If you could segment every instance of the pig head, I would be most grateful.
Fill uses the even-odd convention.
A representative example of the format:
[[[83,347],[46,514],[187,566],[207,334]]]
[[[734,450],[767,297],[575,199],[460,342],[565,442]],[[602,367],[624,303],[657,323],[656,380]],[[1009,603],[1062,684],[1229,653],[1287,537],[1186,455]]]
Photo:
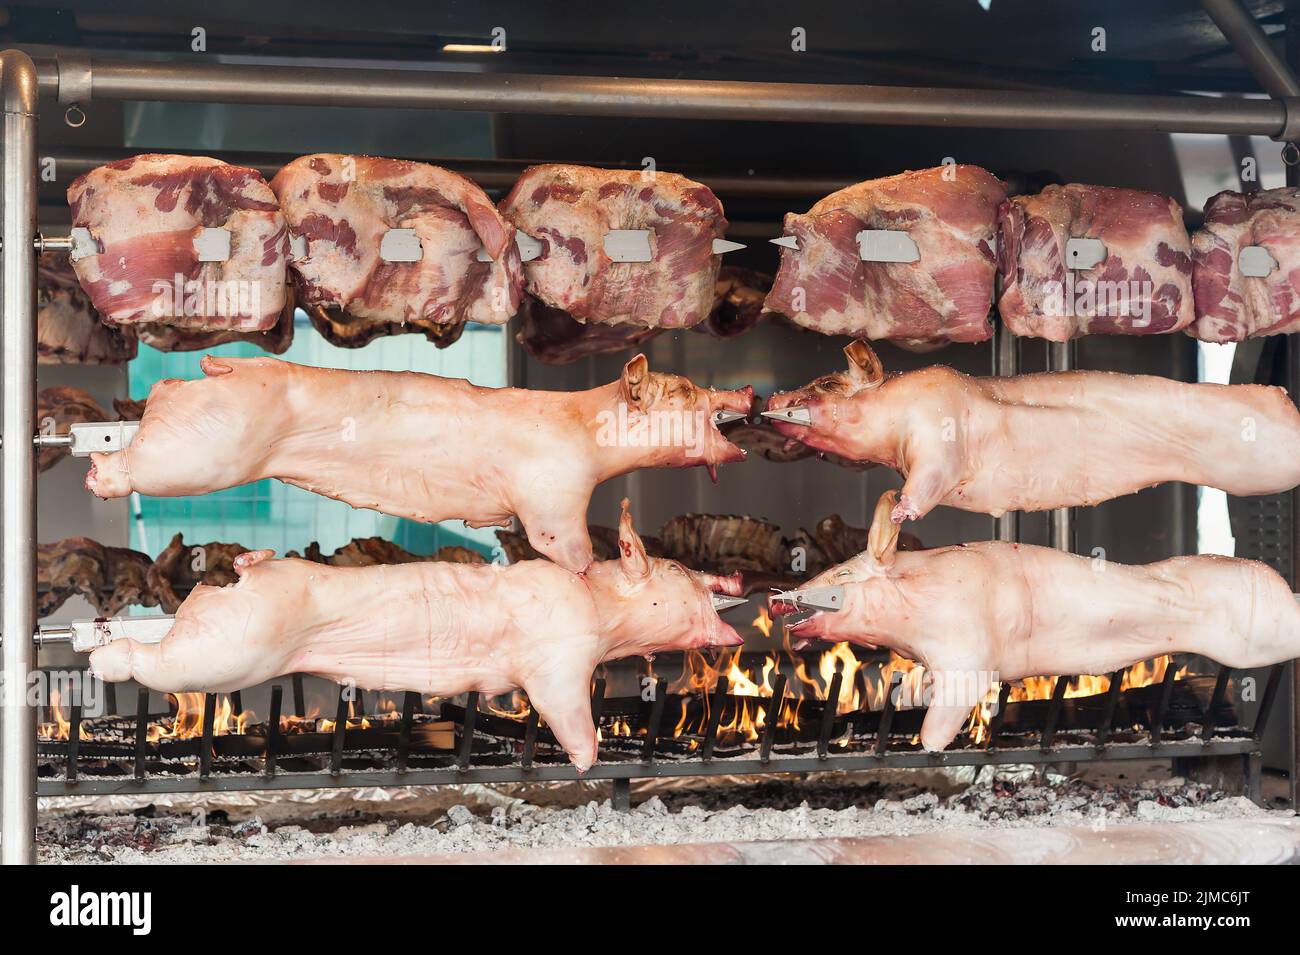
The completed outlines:
[[[774,594],[769,603],[773,614],[789,617],[785,624],[797,649],[817,639],[833,642],[845,641],[870,648],[886,647],[926,667],[928,678],[924,701],[928,706],[920,736],[925,749],[939,752],[951,742],[996,680],[1004,643],[1025,629],[1006,619],[982,562],[987,560],[978,548],[954,547],[914,552],[898,552],[899,525],[892,520],[898,492],[890,490],[878,500],[866,551],[818,575],[798,590],[829,587],[843,587],[842,610],[803,612],[787,594]]]
[[[969,406],[968,379],[938,365],[899,376],[887,376],[876,353],[865,340],[857,340],[843,349],[848,360],[848,370],[819,378],[802,388],[773,394],[764,413],[776,429],[789,438],[788,451],[802,444],[821,453],[855,461],[886,465],[903,473],[907,479],[890,519],[897,523],[920,518],[962,481],[966,456],[965,409]],[[784,419],[773,412],[791,412],[794,408],[806,413],[806,424]]]

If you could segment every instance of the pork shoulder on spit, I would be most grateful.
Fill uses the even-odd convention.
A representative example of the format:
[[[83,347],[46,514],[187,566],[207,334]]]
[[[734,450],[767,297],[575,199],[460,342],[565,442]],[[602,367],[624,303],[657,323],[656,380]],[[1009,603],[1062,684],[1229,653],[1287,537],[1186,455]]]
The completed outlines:
[[[927,750],[943,750],[994,684],[1034,676],[1070,674],[1106,674],[1140,661],[1170,653],[1200,654],[1233,668],[1261,667],[1300,656],[1300,607],[1283,578],[1262,562],[1207,555],[1175,558],[1142,566],[1127,566],[1038,546],[989,541],[911,552],[897,552],[898,525],[890,519],[897,503],[891,490],[878,502],[866,552],[822,573],[800,589],[843,586],[842,610],[818,610],[788,626],[793,639],[845,641],[868,647],[886,647],[925,666],[933,682],[920,739]],[[788,596],[775,595],[770,602],[774,614],[791,614],[798,608]]]
[[[1181,330],[1194,321],[1191,246],[1179,204],[1168,196],[1135,190],[1091,185],[1050,185],[1037,195],[1008,198],[999,208],[998,265],[1001,282],[998,311],[1012,333],[1062,342],[1087,333],[1156,334]],[[1067,246],[1071,239],[1099,240],[1105,247],[1104,258],[1087,268],[1074,268]]]
[[[1005,197],[1004,185],[986,170],[971,165],[950,165],[861,182],[820,199],[806,214],[786,214],[784,232],[796,245],[782,249],[780,267],[764,306],[787,316],[795,323],[823,333],[898,340],[928,347],[948,341],[979,342],[993,334],[988,318],[993,295],[995,263],[996,210]],[[912,262],[862,261],[857,235],[864,230],[904,231],[915,244],[919,258]]]
[[[704,320],[712,309],[720,257],[713,252],[713,240],[722,238],[727,226],[721,203],[708,187],[676,174],[662,171],[616,170],[570,165],[548,164],[527,168],[500,206],[503,217],[542,245],[540,256],[523,264],[527,291],[547,305],[563,310],[580,322],[638,325],[651,328],[690,327]],[[624,230],[649,231],[652,261],[616,262],[605,251],[606,234]]]
[[[67,190],[73,227],[87,229],[97,251],[73,260],[73,268],[103,320],[115,324],[164,323],[197,331],[264,331],[275,326],[284,308],[288,234],[276,197],[257,171],[205,157],[147,154],[123,159],[97,168],[76,179]],[[200,248],[205,229],[224,230],[229,236],[229,258],[206,262]]]
[[[1282,387],[1183,383],[1158,377],[1082,371],[976,379],[939,365],[887,378],[871,346],[860,340],[846,347],[849,371],[825,376],[802,388],[772,396],[767,410],[805,408],[811,424],[772,419],[776,428],[801,443],[854,460],[872,460],[900,471],[906,479],[893,520],[917,520],[939,504],[990,514],[1091,505],[1170,480],[1219,488],[1235,496],[1279,493],[1300,484],[1300,415]]]
[[[289,258],[303,305],[335,307],[340,324],[351,318],[367,329],[417,322],[423,331],[433,324],[460,325],[466,320],[502,325],[517,311],[522,283],[519,254],[512,232],[484,192],[473,182],[446,169],[423,163],[355,155],[317,154],[299,157],[280,170],[271,182],[295,242]],[[390,229],[414,232],[419,245],[413,262],[382,252]],[[339,337],[349,340],[370,331],[345,331]],[[479,250],[487,252],[487,262],[476,257]]]
[[[597,743],[590,702],[592,673],[600,662],[674,649],[738,646],[743,640],[714,610],[711,594],[739,595],[742,581],[693,571],[673,561],[647,557],[624,501],[620,523],[618,560],[594,563],[585,575],[575,575],[548,561],[528,561],[508,566],[426,562],[341,568],[291,558],[272,560],[272,551],[246,552],[234,562],[239,581],[227,587],[197,586],[179,609],[171,632],[155,646],[120,639],[92,652],[89,666],[96,675],[113,682],[132,679],[161,692],[233,691],[290,673],[305,672],[375,690],[407,690],[447,697],[475,690],[491,696],[522,688],[580,772],[595,761]]]
[[[360,507],[427,523],[461,518],[472,526],[504,525],[517,514],[537,551],[578,573],[593,560],[585,517],[595,484],[640,468],[704,465],[714,474],[717,465],[743,460],[745,453],[725,439],[712,421],[714,411],[750,413],[753,390],[721,391],[697,387],[684,377],[649,371],[644,355],[630,360],[617,382],[586,391],[563,393],[477,387],[468,382],[409,372],[359,372],[300,366],[269,358],[205,358],[202,380],[161,380],[152,388],[139,431],[125,451],[93,455],[86,488],[104,499],[136,492],[157,496],[192,496],[272,477]]]

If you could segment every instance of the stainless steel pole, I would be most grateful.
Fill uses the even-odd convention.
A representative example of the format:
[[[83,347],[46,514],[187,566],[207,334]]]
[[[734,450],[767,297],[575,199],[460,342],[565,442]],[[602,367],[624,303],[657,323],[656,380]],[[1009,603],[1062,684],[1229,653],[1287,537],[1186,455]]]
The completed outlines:
[[[1164,96],[795,83],[341,68],[314,68],[217,63],[80,59],[76,65],[76,85],[95,99],[431,109],[595,116],[1000,128],[1131,130],[1279,136],[1287,128],[1288,102],[1280,100],[1182,95]],[[42,93],[57,94],[61,81],[58,61],[42,60],[39,70]]]
[[[994,376],[1009,377],[1019,373],[1019,343],[1017,337],[999,320],[995,321],[992,355]],[[1014,542],[1019,541],[1019,512],[1010,511],[995,519],[995,532],[997,541]]]
[[[38,85],[35,65],[25,53],[11,50],[0,53],[0,99],[4,108],[3,139],[0,143],[3,247],[0,251],[0,285],[3,381],[0,420],[4,440],[0,452],[0,582],[3,677],[0,708],[0,860],[5,864],[35,863],[36,790],[36,711],[27,702],[27,682],[35,667],[35,648],[31,635],[35,628],[35,382],[36,360],[35,321],[35,251],[37,160],[36,134]]]
[[[1050,515],[1049,538],[1051,546],[1059,550],[1074,551],[1073,528],[1073,513],[1070,507],[1054,509]],[[1049,369],[1055,372],[1072,370],[1074,364],[1073,355],[1073,342],[1048,342],[1048,361]]]
[[[1202,6],[1266,92],[1275,97],[1300,96],[1300,84],[1286,62],[1273,48],[1268,38],[1251,13],[1237,0],[1202,0]]]

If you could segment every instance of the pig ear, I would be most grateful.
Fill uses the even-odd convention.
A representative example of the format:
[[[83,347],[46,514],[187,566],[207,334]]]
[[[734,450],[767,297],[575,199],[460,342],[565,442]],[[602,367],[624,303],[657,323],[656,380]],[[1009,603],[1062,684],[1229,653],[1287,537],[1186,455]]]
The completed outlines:
[[[882,566],[888,567],[893,563],[900,532],[900,525],[892,521],[891,514],[897,502],[898,492],[891,489],[881,496],[876,507],[868,539],[868,549],[875,561]]]
[[[623,402],[630,407],[642,411],[648,410],[650,403],[648,389],[650,381],[650,374],[647,360],[643,354],[638,354],[624,366],[620,380],[620,395]]]
[[[625,497],[621,503],[622,512],[620,520],[618,541],[620,566],[625,574],[634,579],[646,578],[650,572],[650,564],[644,544],[634,528],[629,508],[629,500]]]
[[[878,357],[867,341],[859,339],[844,348],[844,352],[848,360],[848,367],[850,379],[861,387],[874,387],[884,381],[883,367]]]

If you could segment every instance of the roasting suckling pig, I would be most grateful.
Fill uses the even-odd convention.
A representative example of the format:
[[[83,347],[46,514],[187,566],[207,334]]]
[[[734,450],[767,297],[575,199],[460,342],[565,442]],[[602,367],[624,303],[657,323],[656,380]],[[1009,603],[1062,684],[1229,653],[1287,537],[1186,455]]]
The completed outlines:
[[[1250,337],[1300,331],[1300,191],[1292,186],[1253,193],[1220,192],[1206,202],[1203,227],[1194,234],[1192,282],[1195,298],[1196,322],[1187,330],[1200,340],[1214,342],[1238,342]],[[1261,266],[1242,271],[1242,252],[1251,248],[1264,250],[1247,253],[1262,257]]]
[[[239,581],[227,587],[198,586],[178,609],[174,626],[161,643],[148,646],[121,639],[92,652],[91,671],[110,682],[134,679],[160,692],[231,691],[299,671],[374,690],[407,690],[447,697],[475,690],[491,696],[522,688],[580,772],[595,761],[597,738],[591,715],[591,681],[594,668],[604,661],[674,649],[738,646],[743,640],[714,610],[712,594],[739,594],[740,577],[721,577],[690,570],[678,563],[646,556],[625,503],[619,531],[619,559],[592,564],[586,575],[576,575],[546,560],[507,565],[424,562],[362,567],[334,567],[291,558],[274,560],[270,550],[240,554],[233,566]]]
[[[466,320],[489,324],[504,324],[518,308],[522,278],[514,234],[484,192],[473,182],[446,169],[423,163],[355,155],[315,154],[294,159],[274,176],[271,187],[281,204],[293,240],[290,261],[302,305],[337,308],[334,320],[355,319],[373,332],[375,324],[420,323],[419,331],[432,324],[462,325]],[[407,249],[397,250],[403,236],[411,240]],[[355,340],[359,334],[350,330],[339,337]],[[478,259],[480,250],[486,252],[486,262]]]
[[[288,235],[276,197],[257,171],[205,157],[147,154],[124,159],[97,168],[76,179],[67,190],[73,227],[87,230],[95,250],[83,255],[73,254],[73,268],[102,318],[112,324],[162,323],[199,331],[264,331],[275,326],[284,308]]]
[[[782,248],[780,267],[765,303],[767,308],[786,315],[797,324],[825,333],[899,340],[924,347],[947,342],[979,342],[993,334],[988,318],[992,302],[995,265],[996,212],[1006,193],[1003,184],[983,168],[967,165],[947,165],[855,184],[821,199],[805,214],[786,214],[784,233],[795,245]],[[861,232],[905,232],[919,255],[914,261],[863,261],[858,237]]]
[[[1218,488],[1236,496],[1269,494],[1291,489],[1300,483],[1300,416],[1284,389],[1270,386],[1185,383],[1157,377],[1088,371],[973,378],[938,365],[887,378],[871,346],[861,340],[846,347],[849,371],[825,376],[799,389],[772,396],[767,411],[805,408],[810,424],[773,419],[778,430],[818,450],[888,465],[906,477],[893,520],[917,520],[939,504],[992,515],[1094,504],[1172,480]]]
[[[714,412],[750,413],[753,389],[726,391],[699,388],[681,376],[650,372],[643,355],[627,363],[618,381],[588,391],[563,393],[477,387],[465,381],[409,372],[359,372],[300,366],[265,357],[239,359],[204,357],[201,380],[163,380],[153,386],[138,433],[125,451],[93,455],[86,487],[101,498],[122,497],[133,491],[156,496],[191,496],[272,477],[354,505],[425,523],[460,518],[477,527],[503,524],[517,514],[535,548],[571,571],[582,572],[593,559],[585,519],[591,492],[599,482],[644,467],[716,466],[744,459],[744,452],[727,441],[712,421]]]
[[[539,256],[523,264],[527,291],[549,306],[563,310],[580,322],[639,325],[654,328],[690,327],[704,320],[712,309],[720,257],[713,252],[713,240],[723,237],[727,224],[720,202],[708,187],[674,173],[645,170],[614,170],[554,164],[528,167],[500,206],[507,221],[542,245]],[[606,236],[621,231],[648,231],[651,261],[616,261],[606,252]]]
[[[995,683],[1062,674],[1107,674],[1140,661],[1170,653],[1196,653],[1238,670],[1265,666],[1300,656],[1300,607],[1283,577],[1261,562],[1206,555],[1174,558],[1146,565],[1127,566],[1044,547],[986,540],[910,553],[897,552],[896,492],[888,491],[878,503],[866,551],[810,580],[800,591],[842,586],[839,611],[817,610],[787,625],[792,637],[802,642],[820,639],[890,649],[925,666],[932,683],[920,739],[927,751],[943,750]],[[800,609],[789,594],[771,598],[773,613],[790,615]]]
[[[1002,285],[997,307],[1005,325],[1017,335],[1039,337],[1058,342],[1094,333],[1157,334],[1182,330],[1194,320],[1191,247],[1179,204],[1167,196],[1137,190],[1077,184],[1050,185],[1037,195],[1012,197],[999,208],[998,265]],[[1105,250],[1081,248],[1076,258],[1069,247],[1072,240],[1101,243]]]

